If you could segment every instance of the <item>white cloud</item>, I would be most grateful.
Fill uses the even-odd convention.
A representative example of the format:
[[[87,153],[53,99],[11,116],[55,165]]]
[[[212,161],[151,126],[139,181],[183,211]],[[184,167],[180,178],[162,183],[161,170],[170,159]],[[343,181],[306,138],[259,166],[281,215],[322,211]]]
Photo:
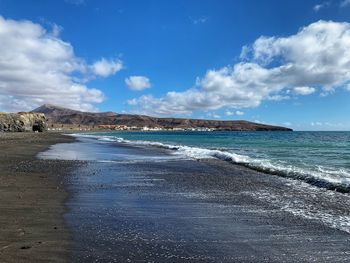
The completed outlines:
[[[131,76],[125,79],[125,81],[126,85],[132,90],[140,91],[151,87],[151,84],[149,78],[142,76]]]
[[[123,62],[118,59],[112,60],[108,60],[104,58],[103,58],[91,65],[91,69],[94,74],[101,77],[107,77],[116,73],[122,69],[123,67]]]
[[[326,1],[327,2],[323,2],[314,6],[313,9],[316,13],[317,12],[322,9],[328,7],[330,4],[330,2]]]
[[[198,17],[200,18],[192,19],[192,21],[194,25],[203,24],[207,22],[208,18],[206,17]]]
[[[270,95],[266,97],[266,100],[275,101],[279,101],[286,100],[290,99],[290,96],[277,94],[278,95]]]
[[[231,111],[227,110],[225,113],[226,116],[234,116],[235,115],[240,116],[244,115],[244,112],[240,111],[236,110],[238,111]]]
[[[346,7],[350,5],[350,0],[344,0],[340,2],[340,7]]]
[[[175,115],[190,114],[195,111],[202,110],[214,110],[225,107],[230,108],[246,108],[257,107],[265,100],[279,100],[291,98],[286,91],[293,90],[306,93],[315,92],[319,87],[324,94],[328,94],[338,87],[350,83],[350,24],[321,20],[300,29],[297,34],[286,37],[260,37],[250,46],[243,47],[241,57],[242,61],[232,66],[226,66],[219,69],[208,70],[204,77],[198,80],[193,88],[180,92],[169,92],[162,97],[158,98],[148,95],[133,100],[134,111],[155,115]]]
[[[28,21],[20,21],[5,19],[0,15],[0,111],[17,111],[30,110],[44,103],[49,103],[82,110],[96,110],[95,104],[104,101],[104,95],[99,89],[89,88],[82,82],[85,74],[91,75],[91,66],[87,65],[84,60],[75,56],[73,49],[70,43],[65,42],[59,38],[60,27],[55,26],[52,32],[46,31],[41,25]]]
[[[289,122],[284,122],[283,125],[287,126],[291,126],[293,124]]]
[[[51,24],[52,28],[52,35],[55,37],[59,37],[59,36],[63,29],[62,27],[54,23],[48,23]]]
[[[309,95],[315,92],[316,90],[315,88],[311,87],[304,86],[302,87],[297,87],[293,88],[293,92],[298,95]]]

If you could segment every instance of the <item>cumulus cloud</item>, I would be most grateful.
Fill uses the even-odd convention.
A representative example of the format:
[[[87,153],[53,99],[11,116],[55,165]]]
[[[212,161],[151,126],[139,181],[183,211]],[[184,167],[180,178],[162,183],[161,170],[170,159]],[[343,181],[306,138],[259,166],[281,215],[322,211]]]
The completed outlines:
[[[119,71],[123,68],[123,62],[118,59],[112,60],[108,60],[104,58],[102,58],[91,65],[91,69],[94,74],[101,77],[107,77],[111,75],[113,75]]]
[[[311,87],[303,86],[305,87],[297,87],[293,88],[294,93],[298,95],[309,95],[315,92],[316,90],[315,88]]]
[[[84,74],[91,75],[91,66],[86,64],[84,60],[75,56],[73,49],[70,43],[65,42],[59,38],[59,31],[57,27],[53,28],[52,32],[45,30],[41,25],[28,21],[20,21],[5,19],[0,15],[0,111],[17,111],[30,110],[44,103],[49,103],[59,105],[81,110],[96,110],[95,104],[104,101],[104,95],[100,90],[93,88],[88,88],[82,81]]]
[[[142,76],[131,76],[125,79],[125,81],[126,85],[132,90],[140,91],[151,87],[151,84],[149,78]]]
[[[221,108],[250,108],[259,106],[264,100],[278,100],[287,99],[293,96],[310,94],[319,89],[325,94],[330,93],[339,87],[350,83],[350,24],[327,21],[318,21],[300,29],[296,34],[285,37],[260,37],[251,45],[242,48],[241,61],[233,66],[226,66],[219,69],[210,69],[202,78],[198,79],[195,86],[182,92],[169,92],[162,97],[156,98],[150,95],[140,97],[129,101],[136,111],[155,115],[182,114],[189,114],[198,110],[215,110]],[[287,94],[291,89],[295,92]]]

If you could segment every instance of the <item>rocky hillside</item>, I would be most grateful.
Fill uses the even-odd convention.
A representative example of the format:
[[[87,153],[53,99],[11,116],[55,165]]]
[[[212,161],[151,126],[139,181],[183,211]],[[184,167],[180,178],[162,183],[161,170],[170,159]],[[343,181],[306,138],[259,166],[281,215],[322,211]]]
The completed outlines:
[[[17,113],[0,113],[0,131],[7,132],[22,132],[35,131],[42,132],[47,129],[46,122],[46,116],[42,113],[36,113],[21,112]]]
[[[159,118],[142,115],[124,114],[120,114],[112,112],[107,112],[97,113],[77,111],[46,104],[36,109],[32,112],[43,113],[46,115],[49,124],[61,124],[84,125],[96,126],[97,125],[121,125],[143,127],[145,126],[150,127],[173,128],[213,128],[218,130],[239,131],[291,131],[291,129],[283,127],[261,124],[241,120],[237,121],[229,121],[209,120],[195,119],[173,118]]]

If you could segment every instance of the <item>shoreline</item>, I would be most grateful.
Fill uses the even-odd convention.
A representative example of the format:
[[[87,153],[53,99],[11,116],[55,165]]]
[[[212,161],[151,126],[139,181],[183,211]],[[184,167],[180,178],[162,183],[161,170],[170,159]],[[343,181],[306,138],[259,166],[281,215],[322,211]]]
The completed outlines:
[[[75,137],[89,137],[117,143],[121,146],[123,144],[136,147],[147,147],[159,149],[169,150],[174,153],[178,152],[181,154],[197,160],[211,158],[221,160],[229,163],[233,165],[238,165],[247,168],[251,170],[269,175],[272,175],[299,181],[302,181],[313,186],[342,193],[350,193],[350,183],[337,180],[332,180],[319,176],[318,172],[314,170],[298,170],[292,169],[274,165],[268,161],[267,165],[257,159],[252,158],[248,155],[241,155],[227,151],[223,151],[216,149],[205,148],[187,145],[169,143],[160,141],[134,140],[130,140],[120,137],[116,138],[108,134],[106,135],[101,135],[95,136],[101,132],[96,133],[90,133],[84,134],[74,133],[70,134]]]
[[[255,171],[249,168],[216,159],[195,160],[190,158],[177,158],[170,150],[147,147],[136,147],[120,143],[81,138],[55,133],[38,134],[28,133],[0,133],[0,146],[3,150],[0,160],[0,237],[0,262],[81,262],[97,260],[124,262],[134,261],[175,262],[193,261],[208,262],[277,262],[314,261],[325,262],[334,260],[345,262],[350,260],[349,239],[350,235],[350,218],[347,208],[350,201],[349,195],[314,187],[302,182]]]
[[[64,152],[72,152],[71,158],[81,158],[87,162],[74,171],[66,182],[67,189],[73,193],[67,203],[69,210],[65,217],[72,231],[73,242],[72,255],[77,262],[100,260],[122,262],[134,261],[175,262],[193,261],[206,262],[306,262],[310,261],[327,262],[334,260],[345,262],[350,259],[349,241],[350,227],[350,219],[347,208],[350,199],[348,195],[311,186],[305,183],[262,173],[220,160],[207,159],[199,160],[177,158],[166,150],[147,147],[135,147],[118,143],[82,138],[71,144],[57,145],[45,153],[48,158],[60,158]]]
[[[50,261],[61,262],[67,262],[69,258],[69,248],[71,244],[71,236],[63,217],[67,211],[65,204],[68,193],[62,185],[64,176],[76,166],[76,162],[55,160],[40,160],[35,157],[38,153],[46,150],[52,145],[59,143],[69,143],[75,141],[73,137],[57,133],[0,133],[0,145],[1,149],[0,162],[0,237],[0,262],[46,262]]]

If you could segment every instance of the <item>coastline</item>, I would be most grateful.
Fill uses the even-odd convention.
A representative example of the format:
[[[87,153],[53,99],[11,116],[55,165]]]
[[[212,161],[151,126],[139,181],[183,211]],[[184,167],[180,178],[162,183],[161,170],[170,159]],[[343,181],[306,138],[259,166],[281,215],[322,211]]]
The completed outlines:
[[[62,217],[66,211],[65,204],[67,193],[62,184],[63,177],[74,167],[76,162],[55,160],[40,160],[35,157],[38,153],[57,143],[66,143],[73,142],[75,138],[57,133],[0,133],[0,201],[0,262],[67,262],[69,257],[68,253],[71,242],[70,234]]]
[[[218,159],[205,159],[197,160],[176,156],[169,150],[153,147],[137,147],[122,143],[83,138],[77,138],[57,133],[36,134],[30,133],[0,133],[1,156],[0,167],[0,237],[0,262],[71,262],[101,261],[116,262],[189,262],[306,262],[310,261],[327,262],[331,261],[346,262],[350,259],[349,241],[350,235],[350,218],[347,208],[350,201],[349,195],[314,187],[302,182],[263,173]]]
[[[71,152],[70,158],[82,158],[86,163],[73,171],[65,183],[68,190],[72,194],[67,202],[68,213],[64,216],[72,232],[72,256],[76,262],[94,261],[121,262],[194,262],[327,262],[331,261],[346,262],[350,259],[349,241],[350,227],[347,207],[350,201],[348,195],[311,186],[303,182],[261,173],[239,165],[234,165],[221,160],[209,159],[196,160],[175,156],[168,150],[151,147],[137,147],[122,143],[95,140],[90,138],[79,138],[75,143],[56,145],[44,154],[49,158],[61,158],[62,153]]]
[[[193,136],[189,132],[186,136],[192,137],[192,142],[177,140],[165,133],[161,133],[159,136],[136,133],[139,135],[124,138],[125,134],[108,132],[93,133],[80,135],[76,134],[74,135],[94,138],[101,140],[118,142],[138,147],[154,147],[172,151],[177,154],[185,155],[194,159],[212,158],[222,160],[230,163],[234,165],[240,165],[259,172],[302,181],[314,186],[343,193],[350,193],[350,175],[346,170],[341,168],[348,166],[345,163],[339,164],[343,157],[331,155],[332,151],[342,151],[343,146],[338,143],[333,141],[333,145],[328,147],[320,152],[319,145],[309,149],[305,148],[301,149],[297,143],[286,145],[271,144],[269,148],[263,140],[252,142],[255,148],[253,150],[244,136],[237,135],[241,132],[235,133],[236,140],[233,142],[228,140],[226,144],[219,144],[214,140],[220,140],[220,134],[213,139],[214,144],[209,146],[197,144],[196,137],[201,133],[198,133]],[[287,140],[292,141],[299,140],[306,134],[302,134],[291,138],[281,136],[277,141],[283,141]],[[297,149],[303,157],[303,162],[295,155],[291,158],[289,157],[291,149]],[[336,164],[328,161],[340,158]],[[207,141],[206,136],[201,136],[202,141]],[[257,144],[266,145],[261,148],[256,147]],[[345,138],[337,138],[340,143]],[[276,133],[281,135],[287,133]],[[321,154],[324,158],[319,158]],[[312,135],[315,136],[317,141],[317,135]]]

